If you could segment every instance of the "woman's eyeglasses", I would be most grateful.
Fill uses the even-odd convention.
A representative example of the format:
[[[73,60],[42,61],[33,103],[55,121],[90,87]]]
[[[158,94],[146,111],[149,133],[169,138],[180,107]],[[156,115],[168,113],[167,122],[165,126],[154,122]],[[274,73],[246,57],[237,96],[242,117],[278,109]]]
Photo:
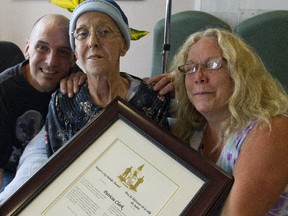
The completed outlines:
[[[115,33],[118,33],[119,35],[119,31],[113,29],[107,26],[100,26],[96,28],[95,32],[97,37],[101,39],[112,39],[115,35]],[[81,41],[87,38],[91,35],[92,32],[87,28],[78,28],[77,30],[76,28],[74,32],[72,32],[73,37],[78,40]]]
[[[204,63],[197,63],[185,64],[178,67],[178,70],[183,73],[186,74],[190,74],[195,73],[200,69],[204,69],[205,71],[210,70],[216,70],[222,67],[223,63],[223,62],[227,63],[227,61],[225,58],[221,57],[210,57],[212,58],[208,58]]]

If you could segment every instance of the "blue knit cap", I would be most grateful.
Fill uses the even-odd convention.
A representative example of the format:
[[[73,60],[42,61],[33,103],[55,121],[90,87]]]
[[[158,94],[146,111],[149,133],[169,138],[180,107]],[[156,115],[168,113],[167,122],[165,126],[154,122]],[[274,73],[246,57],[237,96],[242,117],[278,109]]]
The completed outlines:
[[[69,31],[70,43],[72,50],[75,51],[75,40],[73,36],[73,30],[74,32],[76,26],[76,22],[80,15],[87,12],[94,11],[102,12],[107,14],[108,15],[115,21],[124,37],[126,42],[127,50],[129,49],[130,45],[130,32],[128,20],[126,16],[120,7],[115,1],[111,0],[86,0],[77,6],[74,10],[71,18],[70,21]]]

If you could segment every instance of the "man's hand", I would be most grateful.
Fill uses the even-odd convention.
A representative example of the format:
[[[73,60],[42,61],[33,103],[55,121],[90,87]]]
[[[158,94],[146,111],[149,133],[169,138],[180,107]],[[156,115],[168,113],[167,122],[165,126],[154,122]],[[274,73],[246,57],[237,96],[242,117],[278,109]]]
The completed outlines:
[[[168,73],[159,75],[148,79],[146,81],[148,84],[153,85],[154,90],[159,92],[158,93],[161,95],[164,95],[168,93],[169,92],[173,92],[174,94],[174,78],[175,74],[172,72],[173,73]]]
[[[87,77],[85,73],[81,72],[75,72],[77,73],[72,73],[71,75],[67,77],[62,79],[60,83],[60,89],[63,94],[67,94],[68,96],[68,97],[72,98],[76,92],[77,93],[79,91],[79,87],[85,83],[87,79]]]

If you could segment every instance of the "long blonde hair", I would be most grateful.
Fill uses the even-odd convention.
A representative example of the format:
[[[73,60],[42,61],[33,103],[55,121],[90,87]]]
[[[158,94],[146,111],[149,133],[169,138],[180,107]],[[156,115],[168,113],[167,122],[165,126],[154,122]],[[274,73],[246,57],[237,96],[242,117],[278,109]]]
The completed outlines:
[[[175,81],[175,102],[171,108],[175,113],[177,120],[172,130],[179,138],[187,142],[195,130],[201,130],[206,123],[205,119],[195,108],[191,103],[187,95],[185,84],[185,75],[177,70],[177,67],[186,63],[190,49],[197,41],[204,37],[215,37],[224,56],[227,61],[228,72],[233,81],[234,85],[233,92],[228,102],[228,107],[231,115],[222,125],[219,136],[219,142],[223,141],[235,131],[247,127],[252,121],[257,120],[262,123],[267,123],[270,127],[270,118],[279,114],[287,114],[288,106],[288,98],[286,93],[282,86],[267,70],[259,57],[242,39],[232,33],[225,30],[217,29],[213,28],[200,32],[192,34],[180,48],[173,60],[172,70],[176,72]]]

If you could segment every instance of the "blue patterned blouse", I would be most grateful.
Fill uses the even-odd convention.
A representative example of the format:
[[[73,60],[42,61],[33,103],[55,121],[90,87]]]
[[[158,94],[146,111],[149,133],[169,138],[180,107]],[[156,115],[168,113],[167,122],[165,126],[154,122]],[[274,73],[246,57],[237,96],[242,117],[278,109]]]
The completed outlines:
[[[53,95],[49,105],[49,109],[45,126],[47,139],[46,144],[48,156],[50,156],[62,146],[87,123],[94,117],[100,114],[103,108],[94,103],[88,91],[88,87],[85,85],[80,88],[80,90],[73,98],[69,98],[65,95],[58,91]],[[121,73],[121,75],[130,81],[130,87],[126,96],[126,100],[133,106],[140,111],[153,120],[161,126],[169,129],[167,116],[169,116],[170,96],[161,97],[154,91],[152,86],[147,85],[144,81],[136,77],[134,77],[126,73]]]

